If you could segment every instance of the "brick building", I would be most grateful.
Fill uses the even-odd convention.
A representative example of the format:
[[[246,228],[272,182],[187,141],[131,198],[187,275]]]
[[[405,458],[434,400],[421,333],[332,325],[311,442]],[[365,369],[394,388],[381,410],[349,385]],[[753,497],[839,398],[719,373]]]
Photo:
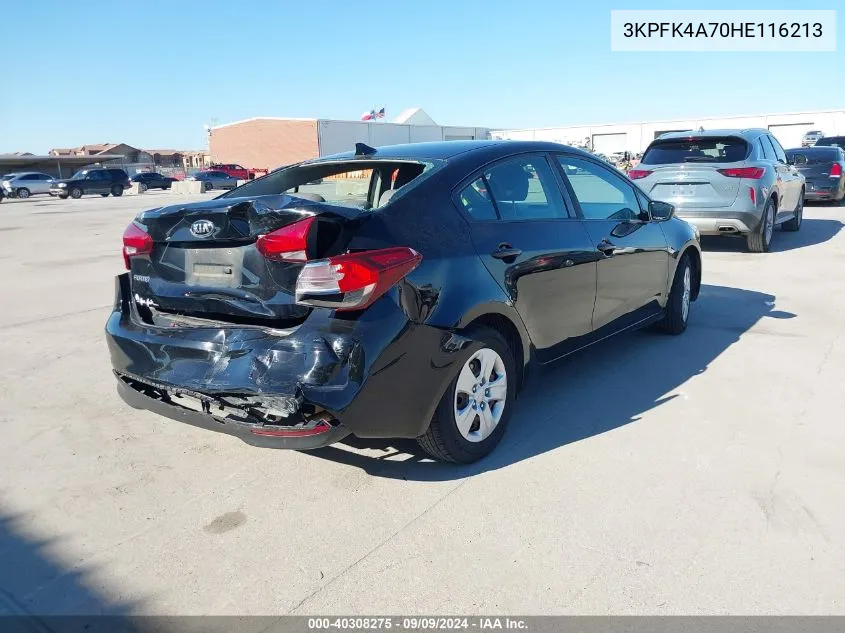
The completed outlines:
[[[393,122],[371,121],[353,121],[259,117],[213,127],[209,131],[209,143],[212,162],[217,163],[235,163],[247,168],[271,169],[309,159],[354,149],[355,142],[361,142],[376,147],[395,144],[427,141],[481,139],[490,138],[490,130],[485,128],[436,125],[419,107],[404,111]]]

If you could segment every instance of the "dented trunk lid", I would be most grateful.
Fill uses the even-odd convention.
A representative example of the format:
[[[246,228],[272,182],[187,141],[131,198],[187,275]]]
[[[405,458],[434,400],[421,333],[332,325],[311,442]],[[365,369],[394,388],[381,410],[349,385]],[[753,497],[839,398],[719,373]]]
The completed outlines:
[[[366,212],[358,209],[317,202],[291,195],[282,194],[247,198],[221,198],[197,203],[168,206],[143,212],[135,220],[154,240],[150,255],[131,258],[131,290],[133,298],[142,309],[243,323],[263,323],[276,326],[293,325],[308,316],[310,308],[296,304],[294,298],[295,284],[303,263],[266,260],[255,246],[258,237],[312,216],[316,219],[308,235],[309,259],[323,257],[340,252],[354,230],[365,220]]]

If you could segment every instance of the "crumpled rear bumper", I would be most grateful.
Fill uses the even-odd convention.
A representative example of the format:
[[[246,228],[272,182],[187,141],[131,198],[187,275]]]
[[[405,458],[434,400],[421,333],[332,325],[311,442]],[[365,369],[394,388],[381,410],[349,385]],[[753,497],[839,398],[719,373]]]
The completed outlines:
[[[356,319],[335,318],[330,310],[315,310],[299,327],[286,329],[224,324],[162,328],[145,323],[131,299],[128,274],[117,276],[115,305],[106,325],[106,337],[121,397],[133,407],[147,409],[176,420],[237,436],[251,444],[284,448],[314,448],[337,441],[350,432],[362,437],[417,437],[426,431],[436,406],[453,375],[455,363],[463,363],[479,344],[453,333],[411,321],[392,296],[383,298]],[[183,399],[199,405],[193,410],[179,404]],[[329,426],[318,433],[307,433],[321,425]],[[305,433],[286,436],[280,434],[298,431]]]

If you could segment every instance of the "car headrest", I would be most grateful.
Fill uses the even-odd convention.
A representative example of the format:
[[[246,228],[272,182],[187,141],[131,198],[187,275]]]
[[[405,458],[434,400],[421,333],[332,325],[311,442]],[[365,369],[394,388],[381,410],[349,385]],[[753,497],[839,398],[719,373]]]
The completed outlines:
[[[488,180],[494,198],[499,201],[524,201],[527,197],[529,186],[529,175],[521,165],[514,164],[495,166],[491,171]]]
[[[397,191],[396,189],[390,189],[383,192],[379,199],[378,204],[378,208],[386,205]]]

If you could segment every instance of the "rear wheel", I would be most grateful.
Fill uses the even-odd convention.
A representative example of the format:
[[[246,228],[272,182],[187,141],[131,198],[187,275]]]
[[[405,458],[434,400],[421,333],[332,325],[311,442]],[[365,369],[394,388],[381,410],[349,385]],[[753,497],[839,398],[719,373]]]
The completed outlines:
[[[204,181],[203,184],[202,188],[203,192],[206,192],[212,189],[212,185],[209,181]]]
[[[116,197],[118,197],[122,196],[123,192],[123,187],[119,185],[113,185],[111,189],[111,194]]]
[[[774,228],[774,223],[776,212],[776,206],[773,199],[770,198],[766,204],[760,225],[757,230],[747,236],[747,246],[749,251],[760,253],[769,251]]]
[[[83,192],[81,188],[77,187],[73,187],[69,192],[70,197],[74,198],[75,199],[80,199],[83,194]]]
[[[802,188],[799,201],[795,211],[795,216],[788,221],[782,224],[782,228],[786,231],[795,232],[799,230],[801,226],[803,218],[804,200],[804,191]]]
[[[138,188],[141,193],[145,192],[148,188],[148,186],[144,183],[139,183],[139,187]]]
[[[512,352],[503,336],[497,331],[487,327],[479,327],[469,330],[467,337],[480,342],[483,346],[471,355],[460,367],[442,398],[426,433],[418,438],[419,445],[429,454],[439,460],[458,463],[471,463],[487,455],[498,445],[507,427],[516,393],[516,370]]]
[[[26,199],[30,196],[30,192],[27,188],[23,187],[17,190],[17,197],[21,199]]]
[[[658,324],[659,329],[670,334],[680,334],[686,331],[692,297],[692,266],[688,256],[684,254],[676,269],[675,274],[665,310],[666,314]]]
[[[108,197],[109,194],[107,193],[103,193],[99,195],[101,195],[101,197]]]

